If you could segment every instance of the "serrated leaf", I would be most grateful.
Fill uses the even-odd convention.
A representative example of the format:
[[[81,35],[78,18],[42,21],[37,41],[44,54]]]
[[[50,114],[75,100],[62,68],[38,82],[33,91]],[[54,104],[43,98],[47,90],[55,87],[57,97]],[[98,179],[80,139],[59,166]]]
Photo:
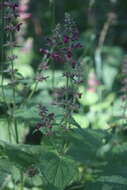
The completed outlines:
[[[34,107],[30,107],[29,109],[26,107],[15,111],[14,116],[15,114],[15,117],[19,119],[28,120],[32,119],[35,120],[39,119],[39,116],[36,108]]]
[[[4,189],[2,188],[5,187],[7,184],[9,180],[9,176],[11,176],[11,171],[12,167],[10,162],[6,159],[4,158],[5,159],[0,159],[0,189]]]
[[[80,162],[87,163],[87,161],[90,162],[95,160],[96,158],[96,153],[98,149],[102,144],[102,140],[104,136],[104,131],[98,130],[80,129],[78,129],[71,133],[71,134],[69,138],[71,143],[71,145],[67,153],[69,155],[75,160],[79,161]]]
[[[127,185],[123,185],[118,183],[113,183],[99,182],[93,182],[95,183],[90,182],[92,183],[87,183],[84,188],[83,190],[126,190],[127,189]]]
[[[21,144],[20,146],[16,145],[11,145],[13,144],[4,143],[2,140],[1,143],[2,145],[0,146],[3,146],[3,152],[10,162],[18,168],[22,170],[25,170],[33,164],[35,164],[38,160],[38,158],[33,154],[29,152],[29,149],[24,150],[26,151],[22,150]]]
[[[51,186],[51,184],[60,190],[62,190],[68,185],[76,179],[77,177],[78,172],[75,164],[72,160],[68,158],[63,156],[59,156],[55,154],[51,153],[48,153],[45,158],[43,158],[42,162],[38,165],[44,181],[46,185],[50,184]]]
[[[114,176],[111,175],[109,176],[102,176],[97,180],[98,182],[109,183],[114,183],[118,184],[127,185],[127,181],[126,178],[125,178],[121,176],[113,175]]]

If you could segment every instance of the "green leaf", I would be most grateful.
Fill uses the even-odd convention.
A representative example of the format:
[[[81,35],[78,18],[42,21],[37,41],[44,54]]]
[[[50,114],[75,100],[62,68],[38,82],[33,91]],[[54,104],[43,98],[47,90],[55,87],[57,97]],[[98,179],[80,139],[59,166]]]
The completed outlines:
[[[38,160],[37,156],[36,155],[31,153],[28,148],[24,150],[23,149],[21,145],[14,145],[6,143],[2,141],[0,141],[1,146],[3,146],[3,150],[2,150],[4,154],[8,159],[11,163],[11,164],[16,166],[18,168],[24,171],[32,165],[36,163]]]
[[[14,114],[17,119],[28,120],[35,120],[39,119],[39,116],[36,108],[34,107],[29,107],[29,109],[26,107],[24,107],[24,108],[16,110],[15,109],[15,113]]]
[[[74,131],[70,133],[69,139],[71,143],[70,147],[67,153],[69,155],[75,160],[80,162],[82,163],[93,162],[96,158],[96,153],[98,149],[102,144],[102,139],[104,138],[105,132],[100,130],[96,130],[82,129],[75,129],[77,130],[72,130]]]
[[[40,171],[41,173],[45,184],[47,185],[51,184],[60,190],[62,190],[68,185],[72,182],[77,179],[78,173],[75,162],[74,162],[70,159],[61,155],[61,157],[59,154],[59,156],[53,153],[47,153],[47,156],[46,154],[45,159],[43,156],[41,163],[38,164],[38,168],[40,168]]]
[[[9,176],[11,176],[12,165],[11,164],[8,160],[4,158],[5,159],[0,159],[0,189],[4,189],[2,188],[5,187],[9,181]]]
[[[127,166],[126,168],[127,162],[127,143],[121,143],[123,141],[120,141],[120,144],[118,142],[119,142],[118,139],[115,139],[112,143],[112,147],[111,147],[108,149],[107,150],[103,156],[105,156],[103,162],[104,160],[104,165],[100,166],[100,170],[101,172],[99,173],[98,180],[100,182],[107,183],[105,184],[110,183],[111,185],[113,190],[118,189],[119,186],[119,189],[127,189],[127,179],[126,181],[127,175]],[[113,144],[117,142],[118,143],[118,144]]]
[[[83,190],[126,190],[127,189],[127,185],[121,184],[118,182],[119,183],[115,182],[116,183],[112,182],[93,182],[95,183],[90,182],[86,184]]]

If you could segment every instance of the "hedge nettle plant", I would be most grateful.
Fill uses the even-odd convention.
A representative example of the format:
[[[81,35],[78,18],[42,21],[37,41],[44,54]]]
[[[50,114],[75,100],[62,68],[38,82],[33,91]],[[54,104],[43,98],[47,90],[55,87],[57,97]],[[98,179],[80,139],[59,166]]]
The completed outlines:
[[[63,115],[62,122],[61,120],[60,125],[66,128],[68,124],[72,114],[75,109],[76,104],[76,99],[82,95],[77,92],[78,85],[81,83],[80,63],[76,59],[75,54],[76,50],[82,48],[82,46],[78,39],[78,31],[74,22],[70,15],[66,12],[63,26],[59,24],[55,28],[51,37],[47,39],[47,48],[45,49],[41,48],[40,51],[43,55],[42,63],[39,66],[36,74],[35,81],[35,87],[31,92],[26,99],[24,99],[20,106],[24,106],[30,100],[37,88],[39,82],[43,82],[45,80],[50,76],[45,76],[44,72],[49,68],[49,65],[54,65],[50,67],[53,69],[52,82],[52,87],[54,88],[54,82],[55,78],[54,71],[55,64],[61,64],[63,69],[63,75],[66,79],[66,84],[61,89],[53,89],[54,93],[57,93],[57,100],[54,102],[65,109],[65,113]],[[15,110],[18,108],[16,100],[17,92],[17,85],[21,82],[16,78],[16,74],[18,74],[18,70],[15,69],[14,62],[17,57],[18,56],[13,53],[13,49],[20,44],[16,44],[15,37],[15,33],[19,32],[22,24],[19,20],[19,13],[18,9],[19,5],[16,1],[11,1],[2,1],[0,5],[1,5],[1,26],[3,30],[1,36],[2,34],[1,47],[1,89],[3,100],[8,109],[7,113],[8,123],[11,123],[12,127],[13,128],[9,128],[9,136],[11,141],[11,130],[13,130],[14,125],[15,132],[15,139],[18,144],[19,142],[19,137],[17,124],[17,120],[14,115]],[[39,130],[42,126],[52,129],[55,118],[55,113],[51,113],[47,114],[47,109],[44,111],[44,106],[39,106],[39,114],[44,122],[40,122],[36,125]],[[6,98],[6,88],[11,88],[12,96],[12,100],[9,102]],[[5,86],[5,78],[9,78],[10,82]],[[59,97],[61,97],[60,102],[58,102]],[[45,114],[41,114],[43,110]]]
[[[18,145],[20,143],[19,139],[18,120],[15,114],[16,110],[20,108],[27,107],[28,102],[32,97],[37,88],[39,83],[44,81],[51,77],[52,77],[52,96],[54,96],[54,101],[52,107],[55,103],[58,107],[62,107],[64,111],[62,115],[61,120],[57,121],[56,114],[57,113],[49,112],[45,106],[41,104],[37,105],[40,119],[35,126],[34,132],[39,130],[43,135],[48,136],[53,136],[62,131],[65,132],[69,130],[72,126],[73,120],[72,115],[74,111],[77,111],[78,107],[76,100],[82,96],[78,91],[78,85],[82,82],[81,75],[80,63],[74,53],[83,46],[79,43],[78,35],[78,31],[74,22],[70,15],[66,12],[63,26],[58,23],[55,28],[51,37],[47,39],[46,49],[40,47],[40,52],[43,56],[42,61],[37,70],[36,75],[34,79],[34,87],[25,99],[24,98],[18,103],[17,98],[19,92],[18,87],[22,79],[17,78],[19,75],[18,71],[15,67],[15,60],[19,55],[15,55],[13,52],[14,48],[19,46],[15,39],[15,34],[20,31],[20,27],[22,27],[23,22],[20,22],[19,13],[19,7],[18,2],[9,0],[7,1],[1,1],[0,5],[1,19],[1,26],[2,30],[1,35],[1,65],[0,69],[1,77],[1,84],[2,104],[7,108],[5,112],[8,123],[9,141],[12,142],[12,137],[15,136],[15,141]],[[5,151],[9,159],[17,162],[10,153],[13,151],[18,155],[15,155],[19,163],[17,164],[23,163],[19,161],[26,159],[24,164],[20,169],[23,167],[20,174],[21,189],[23,189],[24,183],[24,173],[32,177],[40,172],[35,172],[35,174],[31,174],[33,170],[40,171],[40,169],[36,169],[35,164],[34,158],[31,162],[31,158],[29,158],[29,154],[23,152],[22,150],[16,149],[12,146],[14,148],[11,152],[9,151]],[[65,85],[60,88],[54,88],[55,76],[55,64],[61,64],[63,71],[63,76],[65,81]],[[52,76],[45,76],[45,71],[49,69],[49,68],[54,70]],[[11,97],[10,100],[7,96],[7,89],[11,90]],[[66,139],[63,146],[67,146]],[[44,178],[45,174],[40,173]],[[61,149],[60,152],[65,151]],[[40,158],[38,157],[36,161]]]
[[[52,11],[52,35],[46,38],[46,46],[38,50],[42,56],[42,60],[38,67],[33,80],[32,78],[32,85],[28,89],[27,96],[23,96],[19,101],[17,98],[23,89],[18,87],[27,82],[18,71],[15,67],[15,60],[19,55],[15,55],[13,52],[15,47],[19,46],[16,41],[15,34],[20,31],[20,27],[22,27],[19,16],[19,6],[16,1],[6,0],[7,1],[2,0],[0,4],[0,11],[1,17],[0,24],[2,29],[1,34],[1,53],[1,63],[0,67],[1,81],[1,105],[5,112],[4,114],[7,120],[8,124],[9,140],[10,144],[0,140],[0,185],[3,189],[3,182],[10,174],[14,190],[19,184],[18,189],[23,190],[25,186],[32,188],[34,186],[34,177],[40,177],[42,182],[41,185],[37,185],[37,189],[51,190],[69,190],[74,189],[78,190],[83,189],[87,190],[92,189],[102,190],[109,186],[112,178],[117,185],[118,185],[119,177],[115,178],[111,177],[117,174],[112,174],[111,167],[116,162],[115,168],[117,168],[117,161],[121,159],[119,152],[116,148],[116,139],[118,136],[113,139],[112,135],[108,135],[107,131],[95,131],[91,129],[82,129],[73,118],[73,114],[79,110],[79,106],[78,99],[82,97],[82,94],[78,90],[83,81],[82,78],[82,69],[79,58],[77,56],[82,46],[79,40],[79,33],[74,21],[68,13],[65,13],[63,24],[58,24],[54,28],[54,21],[55,1],[51,0],[50,1]],[[39,83],[47,82],[51,77],[52,83],[50,91],[53,100],[50,106],[52,108],[55,106],[63,111],[59,115],[54,111],[49,110],[48,106],[42,104],[42,102],[32,104],[37,108],[39,117],[34,124],[33,136],[37,132],[41,132],[42,138],[41,145],[37,146],[21,144],[20,140],[19,125],[18,126],[19,120],[15,113],[20,109],[25,110],[25,109],[29,110],[32,100],[38,89]],[[62,71],[61,77],[63,81],[62,86],[58,87],[55,85],[56,81],[56,72],[55,74],[56,65],[61,65],[59,67]],[[124,87],[122,90],[126,93],[126,78],[123,82]],[[52,70],[51,76],[46,75],[47,70]],[[123,144],[123,142],[118,140],[119,150]],[[7,90],[10,90],[11,97],[8,99]],[[126,75],[126,59],[123,71]],[[104,159],[104,155],[108,152],[108,153],[106,162]],[[98,156],[102,157],[101,158],[98,163]],[[111,143],[106,141],[111,138]],[[28,181],[29,177],[31,181],[29,185]],[[13,139],[15,136],[15,146]],[[118,158],[114,159],[114,154]],[[86,182],[90,180],[90,184]],[[118,163],[120,167],[121,162]],[[126,95],[122,98],[125,99]]]
[[[1,59],[1,91],[3,99],[3,102],[8,109],[7,116],[8,121],[8,125],[11,125],[11,127],[8,127],[9,133],[9,137],[11,141],[11,129],[12,131],[14,126],[15,134],[15,139],[17,143],[19,142],[19,138],[17,126],[17,121],[15,117],[14,116],[14,112],[16,109],[16,86],[18,81],[16,79],[16,75],[17,71],[14,67],[14,60],[17,59],[17,54],[16,56],[13,52],[13,48],[17,46],[15,39],[15,33],[19,31],[22,24],[20,21],[19,23],[17,18],[19,17],[18,10],[18,3],[17,3],[14,1],[1,1],[1,5],[0,3],[1,9],[1,29],[2,27],[1,34]],[[6,91],[7,88],[9,88],[11,87],[12,100],[10,101],[7,100],[5,91]],[[5,85],[5,78],[9,78],[10,82],[9,83]]]
[[[77,92],[78,86],[82,81],[80,62],[75,58],[75,54],[76,50],[82,48],[82,46],[79,41],[78,35],[78,31],[74,22],[70,15],[71,14],[66,13],[65,16],[64,23],[63,25],[59,24],[55,28],[51,37],[47,39],[47,45],[46,49],[42,48],[41,47],[40,51],[46,59],[47,57],[47,62],[43,61],[39,66],[39,71],[46,69],[47,69],[49,62],[49,66],[53,64],[53,65],[58,64],[62,65],[63,71],[63,76],[65,79],[65,86],[61,87],[62,88],[53,88],[54,99],[54,100],[53,104],[57,105],[65,109],[62,119],[59,123],[53,122],[51,125],[50,121],[54,120],[55,113],[50,113],[45,115],[44,113],[48,113],[47,112],[46,108],[42,107],[39,106],[39,113],[41,117],[42,122],[41,122],[37,124],[37,128],[44,129],[42,128],[47,127],[49,132],[49,128],[51,131],[53,127],[53,123],[55,125],[60,125],[60,127],[69,128],[71,125],[71,121],[73,112],[78,109],[77,108],[76,99],[82,96],[81,95],[78,91]],[[39,80],[47,79],[43,76],[41,76],[37,79]],[[55,72],[54,75],[52,79],[53,81],[53,87],[54,87],[54,80]],[[48,125],[43,121],[48,120]],[[46,117],[45,119],[43,118]]]

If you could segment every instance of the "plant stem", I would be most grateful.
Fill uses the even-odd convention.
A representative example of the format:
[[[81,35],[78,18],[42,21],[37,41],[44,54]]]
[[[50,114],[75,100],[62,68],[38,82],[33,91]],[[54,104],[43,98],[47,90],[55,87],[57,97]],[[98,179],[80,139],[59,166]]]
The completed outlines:
[[[97,76],[99,80],[102,80],[102,54],[101,56],[102,52],[102,49],[104,45],[105,40],[108,33],[108,31],[112,23],[112,18],[108,17],[108,18],[104,24],[101,32],[100,35],[98,42],[98,47],[96,49],[95,54],[95,58],[96,70]]]
[[[37,89],[39,82],[37,79],[36,81],[33,88],[31,92],[28,96],[29,97],[25,99],[21,106],[23,106],[30,100]],[[43,62],[47,62],[48,63],[49,62],[49,58],[44,57],[42,61]],[[36,74],[36,76],[35,79],[37,76]],[[39,72],[39,74],[40,74],[40,73]]]
[[[3,7],[4,1],[2,0],[2,4],[1,17],[1,26],[2,30],[1,33],[2,31],[1,36],[1,62],[0,66],[1,76],[1,86],[3,101],[6,102],[6,100],[4,91],[4,87],[3,82],[4,82],[3,69],[4,64],[5,60],[4,57],[5,59],[4,53],[5,55],[4,48],[4,32],[3,31],[5,27],[4,14],[5,10],[4,12],[4,5]]]
[[[51,30],[52,32],[55,26],[55,0],[49,0],[49,2],[51,13]],[[52,63],[53,66],[52,71],[52,88],[54,88],[55,82],[55,65],[53,61],[53,65]]]
[[[26,98],[22,104],[23,107],[30,99],[31,99],[37,88],[39,81],[36,81],[33,89],[29,95],[28,98]]]
[[[16,110],[16,96],[15,81],[15,76],[14,71],[15,73],[14,68],[14,63],[12,59],[11,64],[11,76],[12,86],[14,81],[14,85],[12,89],[13,90],[12,94],[13,92],[13,105],[11,111],[12,109],[11,114],[12,112],[12,118],[14,126],[15,132],[15,138],[17,145],[19,143],[19,139],[18,130],[17,121],[14,115],[14,111]],[[14,33],[10,32],[10,42],[13,42],[13,34]],[[13,48],[11,48],[10,53],[11,56],[13,56]]]
[[[21,179],[20,177],[21,181],[21,186],[20,190],[24,190],[24,176],[22,171],[20,175],[21,175]]]
[[[9,23],[6,21],[5,23],[5,13],[4,0],[1,1],[2,6],[0,14],[0,20],[1,30],[2,28],[1,33],[1,45],[0,43],[1,53],[0,67],[1,77],[1,90],[3,101],[3,102],[7,107],[9,111],[10,109],[10,107],[6,99],[6,96],[4,86],[4,64],[6,63],[5,50],[4,44],[6,43],[6,36],[7,36],[5,32],[4,31],[5,26]],[[10,124],[9,126],[10,121],[7,115],[8,128],[9,142],[11,142],[11,131]]]
[[[51,30],[54,29],[55,23],[55,0],[49,0],[50,7],[51,13]]]
[[[8,125],[8,130],[9,142],[12,142],[11,131],[9,119],[7,119]]]

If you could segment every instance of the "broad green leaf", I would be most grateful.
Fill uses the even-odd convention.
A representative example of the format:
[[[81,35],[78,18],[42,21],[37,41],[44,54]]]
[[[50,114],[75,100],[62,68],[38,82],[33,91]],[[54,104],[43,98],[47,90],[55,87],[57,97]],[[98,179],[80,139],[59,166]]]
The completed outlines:
[[[47,153],[46,157],[44,158],[42,158],[42,162],[38,164],[38,168],[40,168],[40,171],[45,184],[50,185],[48,184],[52,185],[51,184],[60,190],[62,190],[68,185],[72,182],[77,179],[78,173],[75,162],[74,162],[70,159],[61,155],[62,156],[51,153]]]
[[[12,167],[11,163],[6,159],[4,158],[3,160],[1,157],[0,162],[0,189],[2,190],[4,186],[5,187],[7,185],[10,179]]]
[[[14,165],[18,168],[22,170],[25,170],[30,167],[30,166],[35,164],[38,160],[38,159],[34,154],[30,153],[29,149],[25,150],[26,151],[22,150],[21,146],[9,144],[5,143],[2,141],[0,142],[2,147],[3,147],[3,150],[2,150],[4,154],[12,164],[13,165]]]
[[[28,107],[30,108],[25,107],[24,108],[16,110],[15,111],[14,115],[15,115],[16,118],[26,120],[31,120],[31,119],[35,120],[39,119],[39,115],[37,111],[36,107]]]
[[[105,132],[100,130],[96,130],[82,129],[77,129],[72,132],[71,132],[69,137],[71,144],[70,142],[70,147],[67,153],[69,155],[75,160],[85,163],[93,161],[96,159],[96,153],[98,149],[102,144],[102,140],[105,134]]]
[[[125,185],[114,183],[106,183],[96,182],[94,183],[90,182],[92,183],[87,183],[84,188],[84,189],[81,190],[126,190],[127,189],[127,185]]]
[[[121,176],[113,175],[114,176],[111,175],[109,176],[102,176],[97,180],[98,182],[109,183],[114,183],[118,184],[127,185],[127,181],[126,178],[125,178]]]

